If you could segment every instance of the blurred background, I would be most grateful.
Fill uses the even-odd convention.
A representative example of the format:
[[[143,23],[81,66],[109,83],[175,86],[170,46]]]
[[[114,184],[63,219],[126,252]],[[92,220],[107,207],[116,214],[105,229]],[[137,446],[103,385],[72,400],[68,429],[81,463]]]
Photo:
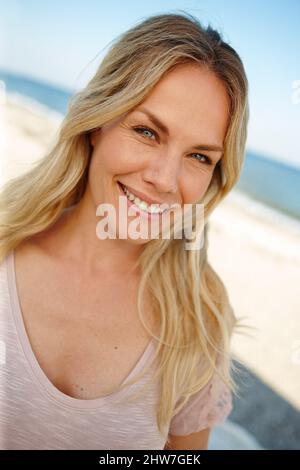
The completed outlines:
[[[250,119],[244,168],[239,183],[212,214],[209,237],[209,260],[225,283],[237,318],[252,328],[251,335],[234,334],[232,352],[241,372],[237,379],[241,389],[239,398],[234,398],[234,408],[226,424],[214,428],[209,448],[230,449],[256,448],[275,449],[300,449],[300,59],[300,0],[251,0],[221,0],[199,1],[153,0],[149,2],[112,0],[108,2],[92,0],[40,2],[36,0],[0,0],[0,185],[10,178],[24,171],[37,159],[41,158],[54,140],[72,94],[83,87],[95,72],[111,42],[120,34],[148,16],[160,13],[178,13],[183,10],[199,18],[204,26],[211,24],[239,54],[244,64],[249,81]]]

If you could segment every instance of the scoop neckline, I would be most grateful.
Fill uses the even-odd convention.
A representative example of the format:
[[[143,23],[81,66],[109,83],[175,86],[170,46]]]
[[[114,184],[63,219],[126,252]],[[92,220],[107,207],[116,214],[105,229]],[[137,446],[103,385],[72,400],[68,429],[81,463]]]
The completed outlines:
[[[76,398],[66,394],[58,389],[50,380],[41,367],[34,353],[26,330],[20,303],[16,279],[15,266],[15,251],[13,248],[7,256],[7,263],[8,285],[10,297],[11,311],[14,319],[17,332],[23,351],[25,357],[30,367],[39,386],[57,401],[64,405],[79,409],[99,409],[108,404],[112,403],[118,398],[125,396],[129,391],[133,390],[139,385],[139,381],[125,388],[107,395],[90,399],[84,399]],[[151,339],[141,355],[125,379],[121,383],[121,385],[125,384],[141,371],[144,365],[154,348],[153,339]]]

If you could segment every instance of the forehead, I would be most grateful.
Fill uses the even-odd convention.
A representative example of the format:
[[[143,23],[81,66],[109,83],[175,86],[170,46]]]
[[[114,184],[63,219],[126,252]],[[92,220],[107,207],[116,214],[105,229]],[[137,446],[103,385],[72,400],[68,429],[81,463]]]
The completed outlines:
[[[206,138],[217,140],[221,144],[225,136],[229,120],[229,114],[230,100],[223,82],[212,72],[195,64],[184,64],[177,67],[166,74],[155,86],[144,101],[131,112],[137,113],[139,108],[147,107],[167,125],[171,132],[178,133],[179,131],[183,137],[186,132],[186,137],[196,136]]]

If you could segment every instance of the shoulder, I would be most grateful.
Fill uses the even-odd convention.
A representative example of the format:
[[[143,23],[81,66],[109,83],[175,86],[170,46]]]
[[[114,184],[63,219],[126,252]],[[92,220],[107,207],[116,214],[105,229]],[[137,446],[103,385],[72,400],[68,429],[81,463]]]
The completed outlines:
[[[38,283],[43,281],[43,279],[47,280],[47,274],[53,262],[44,246],[39,242],[38,237],[34,237],[23,241],[14,249],[14,264],[16,279],[20,290],[23,285],[23,291],[29,289],[34,289]]]
[[[49,260],[55,258],[55,248],[58,244],[60,231],[59,229],[62,224],[65,214],[63,213],[59,219],[51,226],[42,231],[32,235],[21,242],[14,250],[16,259],[17,257],[20,263],[28,261],[32,263],[45,261],[47,259]]]

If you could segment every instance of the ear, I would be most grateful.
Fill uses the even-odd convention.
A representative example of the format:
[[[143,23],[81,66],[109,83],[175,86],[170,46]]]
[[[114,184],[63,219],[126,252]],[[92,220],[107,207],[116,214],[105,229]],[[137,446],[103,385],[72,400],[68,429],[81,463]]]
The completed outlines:
[[[98,128],[93,131],[89,133],[89,140],[92,147],[94,147],[99,136],[101,132],[101,128]]]

